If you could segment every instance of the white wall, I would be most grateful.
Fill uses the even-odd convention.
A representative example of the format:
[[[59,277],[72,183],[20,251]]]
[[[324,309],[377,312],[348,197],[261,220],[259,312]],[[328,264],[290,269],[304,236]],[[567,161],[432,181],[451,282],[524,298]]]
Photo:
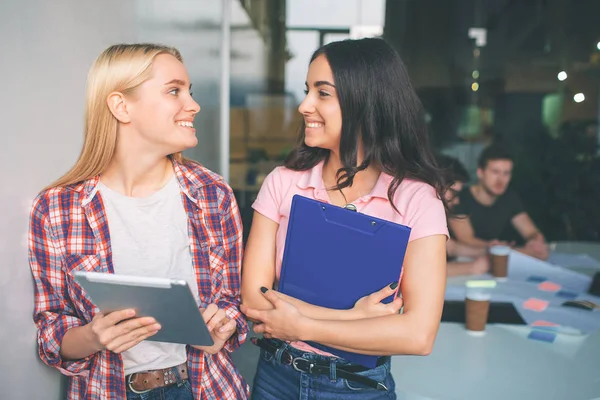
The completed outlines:
[[[1,123],[0,170],[0,207],[2,211],[0,237],[0,343],[4,344],[0,363],[0,398],[13,400],[26,399],[62,400],[60,375],[37,359],[36,334],[32,319],[33,289],[26,251],[26,237],[30,202],[39,190],[66,171],[77,158],[82,142],[84,88],[87,71],[94,59],[104,48],[113,43],[155,40],[180,47],[194,83],[197,100],[204,106],[199,122],[200,146],[191,155],[212,167],[219,164],[212,154],[218,154],[218,106],[219,46],[220,2],[211,0],[181,0],[177,2],[137,0],[1,0],[0,5],[0,119]],[[185,21],[193,23],[203,20],[216,27],[211,34],[186,30]]]
[[[365,26],[376,26],[383,27],[385,18],[385,0],[287,0],[286,17],[286,23],[288,27],[319,28],[339,28],[350,29]],[[311,55],[319,46],[319,33],[315,31],[288,31],[287,35],[288,47],[293,56],[286,66],[285,87],[288,92],[293,93],[299,103],[304,97],[305,81]],[[334,41],[347,39],[351,35],[341,34],[328,34],[324,44]]]
[[[220,66],[221,16],[222,11],[220,1],[208,0],[178,0],[174,1],[156,0],[136,0],[136,17],[139,40],[176,46],[181,52],[193,86],[194,99],[201,105],[201,111],[196,117],[195,122],[199,143],[195,149],[187,151],[186,155],[201,162],[210,169],[219,172],[219,113],[220,95],[219,82],[221,70]]]
[[[219,172],[219,128],[221,63],[220,65],[222,5],[220,0],[135,0],[137,34],[140,40],[175,45],[181,51],[193,84],[194,96],[202,108],[195,121],[199,143],[195,149],[186,152],[187,155],[201,162],[210,169]],[[266,50],[264,41],[252,26],[249,17],[238,0],[231,0],[231,47],[230,84],[232,91],[243,91],[247,86],[259,91],[266,83]]]

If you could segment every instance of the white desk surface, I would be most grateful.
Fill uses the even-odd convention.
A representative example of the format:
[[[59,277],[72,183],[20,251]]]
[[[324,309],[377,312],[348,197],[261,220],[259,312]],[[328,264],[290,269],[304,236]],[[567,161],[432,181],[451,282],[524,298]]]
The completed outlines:
[[[445,399],[452,400],[524,400],[587,400],[600,398],[600,332],[585,336],[558,335],[554,344],[532,340],[526,337],[531,329],[524,327],[511,327],[503,325],[488,325],[484,337],[473,337],[466,332],[463,324],[451,323],[442,323],[431,355],[426,357],[410,356],[395,356],[392,360],[392,372],[396,381],[398,398],[405,400]]]
[[[396,381],[397,393],[401,400],[543,400],[600,400],[600,331],[583,336],[558,335],[553,343],[542,342],[526,338],[531,331],[531,327],[487,324],[485,337],[475,337],[468,334],[461,323],[442,323],[431,355],[426,357],[410,356],[396,356],[392,358],[392,372]],[[572,249],[563,244],[559,251],[590,254],[600,259],[591,249],[598,251],[599,244],[584,246]],[[468,277],[449,278],[448,285],[464,283]]]

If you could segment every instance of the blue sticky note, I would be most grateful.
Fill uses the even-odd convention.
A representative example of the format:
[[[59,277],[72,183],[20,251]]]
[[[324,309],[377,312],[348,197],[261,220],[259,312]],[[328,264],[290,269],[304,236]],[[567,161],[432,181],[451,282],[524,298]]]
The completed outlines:
[[[528,282],[539,283],[546,281],[547,279],[546,277],[531,275],[533,276],[529,276],[527,279]]]
[[[577,293],[561,290],[556,293],[556,296],[567,299],[574,299],[578,297],[578,295]]]
[[[555,341],[557,335],[555,333],[551,332],[532,330],[528,336],[529,339],[552,343]]]

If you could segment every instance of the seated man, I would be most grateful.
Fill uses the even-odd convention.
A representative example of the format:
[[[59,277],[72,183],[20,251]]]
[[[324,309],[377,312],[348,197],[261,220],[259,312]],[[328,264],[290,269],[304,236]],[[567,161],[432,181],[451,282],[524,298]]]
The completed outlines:
[[[545,260],[548,256],[548,249],[544,237],[525,211],[516,192],[508,188],[511,178],[513,166],[513,159],[505,148],[497,144],[493,144],[483,150],[479,158],[477,171],[478,183],[462,190],[459,195],[459,203],[455,208],[455,216],[449,220],[449,226],[458,241],[473,246],[481,248],[487,248],[496,244],[507,244],[512,241],[509,235],[513,227],[523,239],[525,245],[517,250],[534,257]]]
[[[447,276],[470,275],[482,274],[488,272],[490,267],[490,263],[486,248],[471,246],[458,242],[452,238],[452,231],[451,236],[447,243],[447,254],[448,258],[447,267]],[[459,161],[451,157],[439,154],[437,157],[438,166],[443,169],[446,175],[446,181],[452,184],[445,194],[445,198],[451,211],[459,203],[459,199],[458,195],[469,180],[469,174]],[[468,257],[474,259],[471,261],[459,261],[455,259],[458,257]]]

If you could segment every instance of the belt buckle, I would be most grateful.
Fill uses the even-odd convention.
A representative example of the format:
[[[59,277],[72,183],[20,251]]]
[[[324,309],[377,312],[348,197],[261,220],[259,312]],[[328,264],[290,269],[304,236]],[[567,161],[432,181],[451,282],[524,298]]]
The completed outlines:
[[[143,394],[148,392],[152,390],[153,389],[148,389],[143,391],[139,391],[133,388],[132,383],[132,376],[135,374],[129,374],[127,380],[127,385],[130,391],[131,391],[136,394]]]
[[[294,360],[293,356],[288,352],[287,351],[283,351],[281,355],[281,364],[286,365],[292,365]]]
[[[293,359],[292,364],[293,368],[297,371],[303,373],[307,373],[312,374],[313,372],[313,368],[315,365],[314,363],[306,359],[301,357],[298,357]],[[298,361],[308,363],[308,370],[302,370],[298,365]]]

